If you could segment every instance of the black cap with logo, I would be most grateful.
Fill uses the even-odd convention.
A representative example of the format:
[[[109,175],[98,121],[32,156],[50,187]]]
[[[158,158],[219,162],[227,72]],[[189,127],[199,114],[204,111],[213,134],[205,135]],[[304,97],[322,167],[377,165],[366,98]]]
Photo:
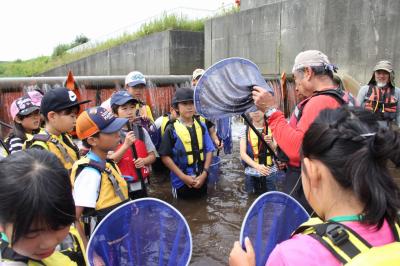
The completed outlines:
[[[56,111],[54,112],[60,111],[83,104],[90,102],[90,100],[87,100],[78,102],[76,94],[72,91],[66,88],[62,87],[58,87],[50,90],[45,93],[42,100],[40,109],[41,113],[45,116],[52,111]]]

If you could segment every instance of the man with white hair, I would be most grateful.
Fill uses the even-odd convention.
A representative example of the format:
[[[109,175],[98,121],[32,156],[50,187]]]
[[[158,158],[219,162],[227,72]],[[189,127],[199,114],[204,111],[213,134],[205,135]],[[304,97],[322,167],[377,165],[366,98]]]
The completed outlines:
[[[321,52],[316,50],[309,50],[300,53],[296,56],[292,72],[295,80],[296,90],[307,98],[300,102],[292,116],[290,123],[287,122],[282,111],[278,110],[278,103],[275,102],[275,97],[261,88],[255,86],[253,92],[253,99],[258,109],[264,112],[268,120],[268,124],[271,129],[273,137],[280,148],[288,158],[288,170],[285,183],[284,191],[293,196],[311,213],[311,209],[305,199],[300,178],[300,150],[303,138],[305,133],[322,110],[329,108],[334,109],[339,107],[343,104],[354,104],[348,94],[338,88],[333,81],[333,75],[337,68],[335,65],[331,64],[327,56]]]
[[[361,88],[358,94],[357,99],[365,109],[373,112],[378,115],[381,121],[381,125],[385,126],[389,126],[394,123],[398,126],[400,126],[400,88],[396,88],[394,82],[394,73],[392,65],[390,61],[384,60],[377,63],[373,70],[372,76],[368,84],[362,87]]]

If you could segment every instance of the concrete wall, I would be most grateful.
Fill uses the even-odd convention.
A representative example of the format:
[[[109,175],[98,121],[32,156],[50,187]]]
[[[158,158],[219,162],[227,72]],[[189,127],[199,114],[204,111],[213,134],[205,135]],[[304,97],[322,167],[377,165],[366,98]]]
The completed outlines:
[[[205,64],[208,66],[224,57],[239,56],[251,59],[258,65],[264,74],[275,74],[285,71],[290,73],[295,56],[301,51],[309,49],[317,49],[326,53],[333,63],[337,64],[341,70],[347,72],[358,80],[363,83],[370,79],[371,70],[377,61],[384,59],[391,60],[395,68],[395,72],[400,73],[400,49],[396,48],[400,41],[400,1],[396,0],[286,0],[245,10],[235,14],[207,21],[205,29]],[[256,4],[261,1],[242,1],[242,7],[246,2]]]
[[[249,9],[260,7],[264,5],[270,4],[273,3],[282,2],[282,0],[241,0],[240,6],[240,10],[243,11]]]
[[[117,46],[110,49],[54,69],[41,74],[41,76],[65,76],[70,68],[76,76],[113,75],[124,75],[133,70],[138,70],[147,75],[170,75],[191,74],[193,69],[204,66],[204,34],[200,32],[177,31],[171,30],[153,34],[146,37]]]

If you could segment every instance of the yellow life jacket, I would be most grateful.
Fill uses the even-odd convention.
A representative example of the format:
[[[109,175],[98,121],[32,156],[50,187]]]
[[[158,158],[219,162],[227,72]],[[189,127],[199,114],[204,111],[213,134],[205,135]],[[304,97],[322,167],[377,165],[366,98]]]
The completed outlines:
[[[99,171],[101,175],[100,191],[98,197],[95,208],[96,212],[112,207],[121,203],[128,199],[128,190],[127,183],[121,175],[120,171],[117,165],[111,161],[107,161],[105,165],[94,161],[85,156],[79,160],[74,163],[71,174],[70,178],[71,178],[72,187],[74,187],[75,180],[83,168],[87,167],[91,167]]]
[[[170,121],[170,118],[168,114],[165,114],[164,116],[163,114],[161,126],[160,128],[161,132],[161,136],[162,138],[165,132],[165,130],[167,126]]]
[[[74,143],[71,137],[66,133],[64,133],[59,136],[49,134],[43,130],[39,134],[35,134],[32,138],[26,141],[24,145],[24,149],[33,148],[31,147],[37,146],[49,151],[56,155],[60,160],[63,164],[66,169],[70,170],[75,161],[76,161],[80,158],[79,151],[78,147]]]
[[[61,251],[56,251],[50,256],[40,261],[33,260],[29,258],[20,255],[15,252],[10,248],[8,242],[0,240],[0,250],[2,259],[0,261],[0,266],[2,262],[18,262],[23,263],[29,266],[41,266],[45,265],[54,266],[62,265],[71,266],[77,266],[88,265],[86,261],[85,255],[85,251],[83,243],[80,236],[75,227],[71,226],[68,237],[73,236],[73,246],[67,249],[63,249],[62,243],[60,244],[61,248]]]
[[[145,106],[146,110],[146,114],[149,119],[153,122],[154,122],[154,120],[150,106],[146,104],[146,105],[143,106]],[[142,110],[140,108],[144,105],[139,104],[141,103],[137,103],[136,105],[136,109],[140,111]]]
[[[190,133],[187,127],[178,120],[176,120],[173,125],[174,125],[175,131],[177,136],[182,143],[187,156],[187,161],[188,165],[192,165],[194,162],[194,154],[192,148],[192,142],[191,138]],[[203,130],[204,130],[200,123],[195,119],[193,121],[195,129],[197,139],[200,158],[200,161],[204,161],[203,142]]]
[[[382,265],[389,266],[400,265],[400,228],[398,224],[391,226],[391,227],[395,240],[396,241],[382,246],[372,246],[354,231],[345,225],[337,222],[329,222],[325,223],[318,218],[311,218],[300,226],[294,233],[295,234],[300,233],[309,235],[318,241],[323,245],[344,265],[350,266],[371,265]]]
[[[247,127],[247,145],[249,149],[248,154],[256,163],[260,163],[260,159],[264,159],[265,157],[265,165],[270,167],[273,163],[272,159],[272,155],[270,153],[266,148],[265,151],[265,156],[264,154],[260,154],[260,148],[263,143],[259,139],[257,135],[251,128]],[[270,128],[264,127],[263,132],[265,134],[269,136],[273,136]]]

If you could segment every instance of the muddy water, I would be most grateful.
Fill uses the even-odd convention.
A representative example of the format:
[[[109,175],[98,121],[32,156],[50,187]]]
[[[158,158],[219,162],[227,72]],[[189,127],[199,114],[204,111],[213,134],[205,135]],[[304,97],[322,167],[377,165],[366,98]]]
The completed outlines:
[[[255,197],[247,194],[244,190],[244,171],[240,161],[238,137],[242,125],[235,123],[233,127],[233,153],[229,155],[222,155],[221,160],[219,180],[214,184],[209,186],[207,197],[201,199],[188,201],[173,199],[171,192],[171,187],[167,173],[159,174],[152,178],[152,184],[149,193],[150,196],[162,199],[176,207],[184,216],[188,222],[192,233],[193,243],[193,253],[190,265],[227,265],[228,256],[234,241],[239,239],[240,229],[242,221],[248,208],[255,199]]]

